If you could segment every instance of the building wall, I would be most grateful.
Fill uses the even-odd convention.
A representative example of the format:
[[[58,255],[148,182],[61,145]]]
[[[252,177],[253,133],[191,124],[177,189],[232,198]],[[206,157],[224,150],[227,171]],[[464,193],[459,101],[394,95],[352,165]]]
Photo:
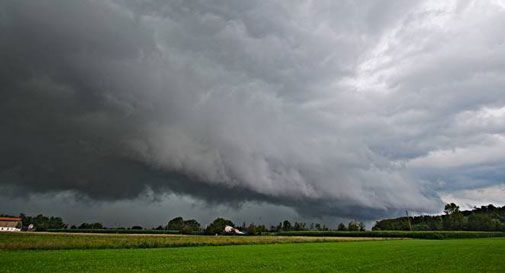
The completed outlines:
[[[21,229],[13,227],[6,227],[0,226],[0,231],[11,231],[9,232],[21,231]]]
[[[21,231],[21,222],[19,221],[0,221],[0,232],[3,231]]]

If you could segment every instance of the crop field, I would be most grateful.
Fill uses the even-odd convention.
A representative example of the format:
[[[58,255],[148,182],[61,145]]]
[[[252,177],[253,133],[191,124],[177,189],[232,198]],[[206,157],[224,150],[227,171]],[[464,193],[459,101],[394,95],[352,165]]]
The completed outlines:
[[[505,238],[484,238],[480,239],[427,240],[412,239],[402,240],[349,241],[343,242],[266,244],[166,248],[134,249],[84,249],[62,250],[0,250],[0,272],[158,272],[498,272],[505,272]]]
[[[204,236],[153,234],[110,234],[46,233],[37,232],[33,233],[21,232],[23,233],[0,233],[0,250],[45,250],[68,249],[92,249],[115,248],[147,248],[170,247],[201,246],[233,245],[246,244],[302,243],[305,242],[327,242],[350,241],[375,240],[380,240],[383,238],[326,237],[282,236]]]

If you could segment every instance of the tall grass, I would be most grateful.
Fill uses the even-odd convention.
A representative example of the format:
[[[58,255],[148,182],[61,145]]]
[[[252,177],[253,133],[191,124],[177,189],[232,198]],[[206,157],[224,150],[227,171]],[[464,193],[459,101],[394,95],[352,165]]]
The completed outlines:
[[[147,248],[170,247],[202,246],[225,245],[260,244],[296,243],[303,242],[324,242],[347,241],[372,240],[375,238],[367,238],[319,237],[313,236],[309,237],[291,236],[215,236],[173,235],[139,234],[134,235],[130,234],[93,234],[43,233],[39,232],[33,233],[21,232],[23,233],[0,233],[0,249],[9,250],[35,250],[41,249],[45,250],[62,249],[92,249],[115,248]]]
[[[47,232],[64,233],[98,233],[103,234],[101,233],[108,234],[181,234],[181,231],[177,230],[165,230],[145,229],[141,230],[131,229],[123,229],[106,228],[102,229],[48,229]],[[204,233],[199,232],[195,232],[195,235]]]

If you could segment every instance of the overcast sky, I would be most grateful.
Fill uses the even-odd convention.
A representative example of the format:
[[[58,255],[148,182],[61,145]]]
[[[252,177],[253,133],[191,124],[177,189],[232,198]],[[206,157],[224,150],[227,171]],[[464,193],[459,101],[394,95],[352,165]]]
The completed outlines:
[[[505,194],[505,1],[170,1],[151,0],[63,1],[50,0],[28,1],[0,0],[0,191],[3,213],[42,213],[62,216],[70,222],[102,221],[110,225],[161,224],[178,215],[206,222],[220,215],[240,221],[273,223],[283,218],[332,222],[342,219],[373,220],[402,214],[407,210],[413,213],[438,213],[446,202],[456,201],[463,207],[493,203],[504,206]]]

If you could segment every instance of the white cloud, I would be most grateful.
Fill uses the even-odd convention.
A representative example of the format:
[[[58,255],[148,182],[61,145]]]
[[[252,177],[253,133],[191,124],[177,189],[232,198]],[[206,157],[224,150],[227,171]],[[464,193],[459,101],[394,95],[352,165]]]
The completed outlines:
[[[460,205],[461,209],[471,209],[475,206],[479,207],[484,206],[491,204],[498,206],[505,206],[505,184],[501,184],[480,188],[463,190],[447,193],[442,193],[441,196],[442,200],[446,203],[450,203],[453,202]]]

